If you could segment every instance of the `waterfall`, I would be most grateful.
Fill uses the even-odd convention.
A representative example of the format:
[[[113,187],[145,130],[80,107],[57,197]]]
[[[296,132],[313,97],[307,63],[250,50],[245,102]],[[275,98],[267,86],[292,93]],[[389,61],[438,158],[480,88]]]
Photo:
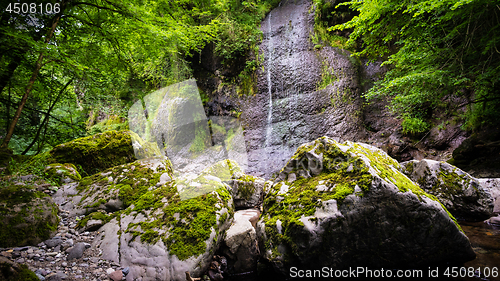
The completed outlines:
[[[272,130],[272,113],[273,109],[272,100],[272,91],[271,70],[273,50],[272,30],[271,21],[271,11],[268,16],[268,31],[269,37],[268,46],[268,50],[267,73],[267,83],[269,99],[268,112],[266,128],[266,132],[265,147],[269,146]]]

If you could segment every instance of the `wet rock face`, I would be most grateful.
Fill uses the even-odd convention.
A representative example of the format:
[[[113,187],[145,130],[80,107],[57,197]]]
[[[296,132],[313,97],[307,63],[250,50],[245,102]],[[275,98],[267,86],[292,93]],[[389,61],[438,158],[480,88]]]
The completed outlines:
[[[324,266],[339,269],[351,266],[370,266],[379,268],[434,265],[449,262],[461,263],[473,259],[475,255],[469,241],[451,216],[435,197],[426,193],[400,171],[399,163],[379,149],[366,144],[349,142],[340,143],[325,137],[301,146],[275,179],[275,183],[267,192],[264,202],[264,211],[257,225],[257,231],[263,256],[272,263],[275,268],[285,274],[289,273],[288,269],[292,266],[300,268],[320,268]]]
[[[348,52],[329,47],[315,48],[309,37],[313,34],[314,10],[309,1],[284,1],[267,15],[261,26],[264,37],[260,46],[263,68],[258,70],[257,94],[242,104],[242,117],[245,129],[245,137],[249,151],[249,174],[268,178],[286,164],[286,160],[291,157],[299,145],[325,135],[339,139],[346,139],[363,134],[363,128],[359,126],[360,92],[357,79],[358,68],[349,57]]]
[[[479,181],[460,169],[452,165],[444,162],[425,159],[420,161],[414,160],[402,163],[402,171],[427,192],[437,197],[452,214],[459,218],[471,220],[483,220],[487,219],[493,215],[494,201],[490,190],[480,183]]]

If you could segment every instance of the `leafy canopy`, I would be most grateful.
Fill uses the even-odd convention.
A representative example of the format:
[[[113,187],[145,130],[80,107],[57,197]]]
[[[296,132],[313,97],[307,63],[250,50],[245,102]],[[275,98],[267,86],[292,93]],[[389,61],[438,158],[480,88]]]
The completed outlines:
[[[365,95],[368,99],[385,96],[392,97],[391,107],[404,118],[403,126],[406,132],[423,132],[429,128],[428,120],[434,110],[444,103],[442,101],[454,95],[468,99],[469,109],[467,113],[466,129],[494,123],[499,124],[500,98],[500,7],[495,1],[480,0],[357,0],[339,4],[339,6],[347,6],[360,13],[346,23],[333,26],[330,30],[353,29],[347,44],[356,49],[355,56],[366,57],[372,60],[383,59],[390,69],[383,80],[378,83]]]

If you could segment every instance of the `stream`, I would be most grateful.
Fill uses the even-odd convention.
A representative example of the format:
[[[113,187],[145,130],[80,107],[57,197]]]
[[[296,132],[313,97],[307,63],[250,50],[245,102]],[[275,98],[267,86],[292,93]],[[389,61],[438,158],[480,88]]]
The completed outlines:
[[[465,222],[461,221],[459,223],[469,239],[474,250],[477,256],[475,260],[465,263],[465,267],[481,268],[483,271],[487,268],[491,269],[494,267],[500,268],[500,227],[491,225],[481,222]],[[456,280],[488,280],[495,281],[500,280],[500,276],[496,277],[492,277],[484,279],[475,277],[458,279]]]

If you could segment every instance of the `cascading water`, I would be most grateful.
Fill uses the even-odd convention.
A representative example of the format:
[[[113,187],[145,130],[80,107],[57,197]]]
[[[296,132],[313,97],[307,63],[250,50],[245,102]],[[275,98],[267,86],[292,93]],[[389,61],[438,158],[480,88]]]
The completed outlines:
[[[258,70],[256,95],[249,97],[244,106],[242,116],[245,127],[245,139],[248,149],[248,174],[270,178],[272,174],[284,167],[287,161],[300,145],[326,135],[337,139],[348,137],[359,131],[357,118],[359,114],[354,113],[358,110],[356,98],[335,101],[335,108],[332,108],[333,102],[332,97],[334,92],[356,93],[358,88],[356,71],[347,55],[330,47],[315,48],[310,36],[314,34],[314,7],[311,0],[282,0],[279,6],[272,10],[262,23],[261,28],[264,36],[260,48],[260,56],[264,58],[264,68]],[[331,66],[330,72],[334,71],[338,80],[327,89],[318,89],[322,76],[324,65]]]
[[[267,121],[266,128],[266,132],[265,147],[269,147],[270,140],[272,131],[272,113],[273,109],[272,98],[272,86],[271,73],[273,49],[272,31],[271,18],[271,11],[268,15],[268,28],[269,38],[268,45],[267,76],[267,83],[269,100],[268,111]]]

